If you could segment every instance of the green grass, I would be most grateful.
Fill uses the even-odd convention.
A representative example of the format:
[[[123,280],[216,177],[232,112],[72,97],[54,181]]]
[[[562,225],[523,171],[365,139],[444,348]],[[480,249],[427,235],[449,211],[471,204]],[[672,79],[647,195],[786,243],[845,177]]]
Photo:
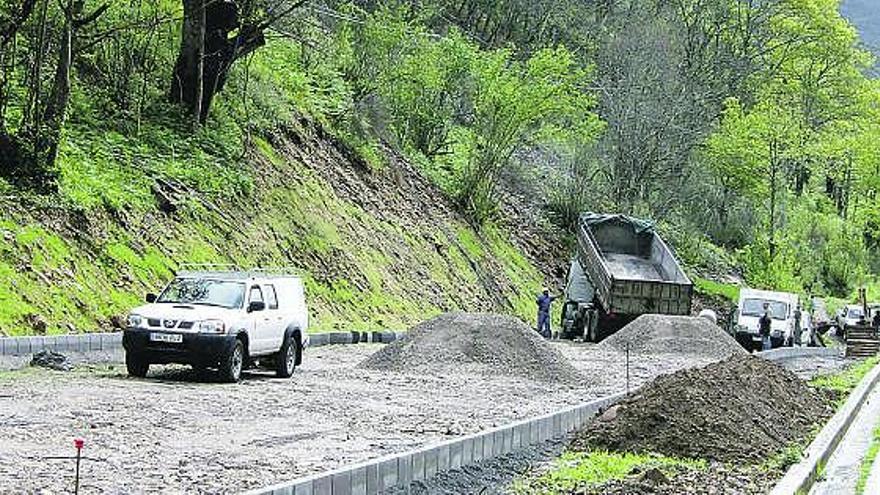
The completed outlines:
[[[735,303],[739,300],[740,286],[733,284],[726,284],[702,278],[696,277],[693,280],[697,292],[708,296],[717,297],[721,297],[731,302]]]
[[[701,460],[678,459],[659,455],[609,452],[605,451],[593,451],[582,453],[566,452],[557,460],[549,471],[535,478],[520,480],[514,485],[514,492],[518,495],[534,494],[545,495],[569,494],[596,487],[613,480],[624,479],[636,468],[644,469],[657,468],[669,475],[683,469],[706,469],[706,462]]]
[[[863,460],[860,467],[860,473],[856,488],[856,495],[862,495],[865,491],[865,486],[871,472],[874,463],[880,450],[880,426],[879,426],[873,430],[871,442],[865,458]]]
[[[870,370],[880,362],[880,356],[875,356],[859,362],[838,373],[827,375],[823,375],[816,377],[809,382],[811,386],[833,392],[837,398],[838,405],[845,403],[849,395]]]
[[[797,443],[792,443],[779,452],[767,459],[760,464],[759,469],[766,472],[780,472],[797,463],[802,459],[803,453],[806,447]],[[814,438],[815,434],[810,437]]]

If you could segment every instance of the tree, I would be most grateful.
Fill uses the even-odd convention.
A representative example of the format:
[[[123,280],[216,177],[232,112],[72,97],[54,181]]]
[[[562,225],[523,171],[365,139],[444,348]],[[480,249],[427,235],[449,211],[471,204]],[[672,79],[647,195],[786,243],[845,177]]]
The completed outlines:
[[[206,121],[214,96],[223,89],[234,63],[265,44],[265,33],[273,24],[304,4],[307,0],[298,0],[292,3],[254,0],[183,0],[184,13],[182,21],[182,32],[181,43],[171,80],[170,101],[183,105],[193,117],[195,126]]]

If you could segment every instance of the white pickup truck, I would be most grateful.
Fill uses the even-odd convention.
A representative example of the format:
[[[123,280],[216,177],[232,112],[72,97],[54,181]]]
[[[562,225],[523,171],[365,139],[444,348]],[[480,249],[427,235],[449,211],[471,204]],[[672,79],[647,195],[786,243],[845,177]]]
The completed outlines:
[[[232,271],[208,271],[204,272],[181,272],[159,295],[147,294],[147,304],[131,310],[123,337],[128,374],[139,377],[145,377],[151,364],[175,363],[192,365],[196,369],[217,368],[224,381],[237,382],[243,369],[256,365],[271,366],[279,377],[290,377],[302,359],[303,350],[308,344],[308,317],[302,281],[297,277],[256,272]]]

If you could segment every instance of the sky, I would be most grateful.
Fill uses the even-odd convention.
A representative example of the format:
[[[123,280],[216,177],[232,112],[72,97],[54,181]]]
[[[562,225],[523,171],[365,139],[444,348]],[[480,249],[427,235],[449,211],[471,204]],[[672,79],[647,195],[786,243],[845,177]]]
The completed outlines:
[[[880,0],[843,0],[841,8],[843,15],[847,18],[857,27],[860,32],[863,42],[877,54],[880,56]]]

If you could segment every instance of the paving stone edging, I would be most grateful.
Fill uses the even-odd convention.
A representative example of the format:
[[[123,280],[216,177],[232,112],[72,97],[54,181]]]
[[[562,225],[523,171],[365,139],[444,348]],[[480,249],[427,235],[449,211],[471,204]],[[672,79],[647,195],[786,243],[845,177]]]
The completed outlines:
[[[406,486],[415,481],[424,481],[444,471],[461,468],[523,449],[563,435],[579,428],[593,419],[597,413],[625,397],[624,392],[531,419],[523,420],[511,424],[399,454],[392,455],[247,492],[245,495],[375,495],[393,487]]]
[[[790,468],[782,479],[771,491],[769,495],[794,495],[808,492],[815,482],[821,470],[837,447],[849,428],[870,393],[880,380],[880,363],[867,374],[852,392],[843,407],[835,413],[831,419],[822,429],[805,451],[801,461]]]
[[[771,361],[783,360],[792,358],[807,357],[835,357],[844,355],[844,349],[819,347],[783,347],[781,348],[758,352],[756,355]]]
[[[122,350],[122,331],[111,333],[94,333],[70,335],[11,337],[0,338],[0,356],[26,356],[44,350],[59,352],[74,352],[109,351]],[[387,331],[364,332],[352,331],[309,334],[309,347],[316,347],[337,344],[350,344],[374,342],[389,343],[401,338],[403,333]]]

